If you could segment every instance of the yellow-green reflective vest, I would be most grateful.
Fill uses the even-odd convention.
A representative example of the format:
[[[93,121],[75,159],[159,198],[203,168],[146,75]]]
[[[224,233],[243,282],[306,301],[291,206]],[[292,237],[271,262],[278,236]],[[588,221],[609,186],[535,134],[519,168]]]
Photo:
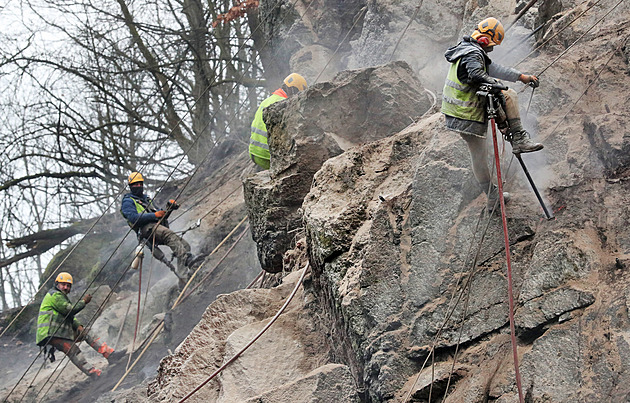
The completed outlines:
[[[82,324],[73,317],[84,308],[86,304],[83,300],[79,301],[76,305],[73,305],[65,294],[56,288],[53,288],[47,293],[42,301],[37,322],[36,344],[42,343],[49,337],[56,337],[74,340],[74,330]]]
[[[141,215],[146,211],[148,213],[154,213],[156,210],[152,204],[152,199],[148,198],[146,199],[148,203],[148,207],[145,207],[137,198],[132,196],[127,196],[131,194],[129,194],[124,196],[123,201],[127,198],[131,199],[133,202],[137,213]],[[139,229],[136,227],[140,227],[143,225],[138,225],[138,223],[134,223],[129,220],[122,210],[122,205],[120,210],[120,212],[123,217],[131,228],[137,231]],[[167,226],[167,222],[163,220],[161,225]]]
[[[256,111],[254,119],[251,125],[251,134],[249,148],[249,154],[266,160],[270,160],[270,155],[268,143],[268,136],[266,126],[263,120],[263,109],[276,102],[283,100],[287,98],[286,94],[281,90],[277,90],[262,102]]]
[[[457,74],[458,67],[461,59],[458,59],[456,63],[452,63],[449,70],[443,91],[443,95],[441,111],[446,115],[466,120],[485,123],[485,99],[476,95],[476,87],[471,86],[463,83],[458,79]]]

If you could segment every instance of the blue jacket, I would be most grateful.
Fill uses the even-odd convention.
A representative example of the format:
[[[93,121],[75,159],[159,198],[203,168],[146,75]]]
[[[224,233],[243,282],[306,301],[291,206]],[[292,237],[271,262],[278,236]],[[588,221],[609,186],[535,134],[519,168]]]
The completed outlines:
[[[154,214],[158,209],[152,204],[152,200],[145,195],[138,197],[130,193],[128,193],[123,196],[120,212],[127,221],[131,228],[137,232],[143,226],[149,223],[158,222],[159,218]]]

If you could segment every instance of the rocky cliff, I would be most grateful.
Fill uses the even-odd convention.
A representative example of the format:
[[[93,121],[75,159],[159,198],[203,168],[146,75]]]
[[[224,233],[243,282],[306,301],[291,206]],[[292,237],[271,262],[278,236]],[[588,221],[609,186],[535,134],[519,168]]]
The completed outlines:
[[[305,94],[270,108],[265,117],[271,134],[272,170],[247,178],[245,188],[262,266],[273,272],[293,268],[279,257],[293,252],[285,234],[306,241],[311,271],[301,308],[325,336],[326,354],[311,354],[325,372],[335,364],[351,375],[359,401],[442,400],[457,402],[518,401],[509,335],[506,266],[500,217],[484,214],[485,199],[473,179],[466,145],[457,135],[445,130],[442,116],[423,104],[407,120],[383,106],[392,129],[380,137],[362,138],[368,127],[355,132],[343,126],[367,109],[359,103],[354,112],[343,111],[357,103],[352,96],[329,99],[324,111],[319,100],[326,87],[342,88],[343,77],[373,75],[379,67],[342,73],[329,82],[313,85]],[[523,32],[528,24],[546,24],[536,43],[552,39],[518,68],[541,74],[542,87],[533,94],[525,123],[545,148],[541,153],[523,156],[556,219],[546,220],[521,170],[506,146],[501,154],[506,188],[514,195],[507,211],[516,307],[516,332],[522,384],[527,401],[627,401],[629,321],[625,285],[629,255],[627,227],[628,159],[627,107],[624,103],[629,64],[625,42],[630,32],[627,4],[545,4],[530,10],[513,32]],[[348,64],[356,63],[361,52],[381,46],[390,50],[397,31],[390,21],[403,22],[398,5],[371,2],[346,55]],[[416,35],[440,17],[439,29],[429,35],[435,47],[443,48],[490,8],[463,3],[458,14],[424,4],[412,32]],[[261,341],[276,344],[272,363],[250,363],[241,386],[292,367],[281,350],[297,344],[315,329],[309,327],[296,335],[294,327]],[[415,60],[409,60],[421,78],[408,83],[415,95],[440,88],[443,81],[431,78],[446,69],[441,59],[428,60],[418,51],[414,56],[432,71],[428,75]],[[301,371],[294,381],[251,390],[252,401],[282,401],[282,392],[297,387],[305,375]],[[347,390],[347,377],[334,378],[296,401],[317,401],[323,390]],[[224,401],[240,401],[220,379],[199,397],[218,393]],[[525,115],[532,92],[516,85]],[[192,365],[167,382],[174,385],[201,367]],[[514,5],[498,3],[493,15],[512,13]],[[386,51],[370,52],[376,62],[386,61]],[[372,112],[374,125],[388,120]],[[587,10],[579,24],[566,25]],[[370,42],[379,28],[388,33]],[[606,22],[597,21],[616,5]],[[396,17],[376,10],[396,10]],[[399,68],[397,63],[379,69]],[[285,241],[270,235],[282,233]]]
[[[505,249],[500,217],[485,212],[485,200],[472,175],[467,147],[458,134],[447,131],[432,94],[441,90],[447,66],[440,53],[473,27],[471,22],[491,14],[509,24],[524,5],[511,2],[430,2],[418,3],[377,1],[342,4],[327,2],[262,2],[258,18],[266,23],[265,36],[280,45],[266,58],[271,77],[302,67],[311,83],[322,72],[322,79],[300,95],[269,107],[264,114],[270,135],[271,169],[244,177],[243,194],[252,227],[252,236],[262,268],[282,280],[279,286],[243,290],[220,296],[210,304],[192,332],[160,362],[157,375],[149,384],[102,396],[101,401],[178,401],[230,360],[273,319],[296,285],[299,289],[284,313],[254,345],[193,396],[192,401],[241,402],[385,402],[389,401],[518,402],[510,336]],[[630,85],[628,4],[619,1],[586,3],[546,1],[528,10],[492,59],[540,75],[541,87],[534,92],[515,84],[527,128],[546,149],[523,157],[555,218],[547,221],[508,145],[501,146],[502,173],[512,198],[507,210],[514,287],[517,351],[526,402],[625,402],[630,398],[630,302],[625,280],[630,280],[629,187],[630,116],[626,100]],[[509,55],[510,46],[541,25],[536,34]],[[544,43],[542,47],[522,62],[534,45]],[[406,60],[389,63],[390,55]]]

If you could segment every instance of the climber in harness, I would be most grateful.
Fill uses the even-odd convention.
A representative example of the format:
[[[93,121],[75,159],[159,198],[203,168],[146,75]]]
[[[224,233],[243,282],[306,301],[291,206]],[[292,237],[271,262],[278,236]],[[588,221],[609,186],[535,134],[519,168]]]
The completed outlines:
[[[140,241],[146,240],[146,244],[151,250],[154,257],[167,265],[179,279],[180,285],[188,280],[192,274],[192,269],[197,259],[190,253],[191,247],[187,242],[168,227],[168,214],[179,207],[175,200],[170,200],[167,205],[167,211],[158,209],[150,198],[144,194],[144,180],[141,174],[133,171],[128,178],[128,184],[131,191],[123,196],[120,212],[129,225],[137,234]],[[168,246],[177,258],[177,269],[168,261],[161,250],[156,246],[163,245]]]
[[[296,73],[292,73],[284,79],[283,85],[275,91],[259,105],[251,125],[251,134],[249,146],[250,159],[261,168],[265,170],[270,169],[270,155],[268,143],[268,135],[266,126],[263,120],[263,110],[270,105],[277,102],[285,99],[307,88],[307,83],[303,76]]]
[[[491,17],[479,22],[471,36],[466,36],[456,45],[449,48],[445,53],[446,60],[451,63],[444,87],[441,111],[445,116],[446,125],[448,129],[459,133],[466,142],[471,155],[473,172],[483,191],[487,193],[489,210],[493,207],[498,198],[497,186],[493,184],[487,160],[486,135],[488,124],[486,113],[486,99],[476,93],[479,85],[486,83],[493,84],[501,82],[496,79],[514,82],[520,81],[535,88],[539,85],[538,77],[524,74],[517,70],[492,62],[487,54],[504,39],[504,28],[496,18]],[[512,152],[517,155],[541,150],[543,145],[532,141],[522,125],[518,108],[518,101],[516,92],[510,88],[501,92],[499,113],[497,123],[499,129],[512,146]],[[510,195],[506,192],[504,196],[505,202],[509,201]]]
[[[78,346],[78,342],[85,341],[96,351],[104,357],[111,363],[125,355],[125,351],[115,351],[104,342],[87,330],[83,326],[75,317],[92,299],[91,294],[86,294],[81,301],[73,305],[67,295],[71,290],[73,283],[72,277],[69,273],[63,272],[56,277],[54,287],[48,291],[41,303],[37,323],[36,344],[44,349],[45,355],[52,363],[55,359],[54,354],[55,350],[61,351],[68,356],[71,362],[85,374],[91,377],[97,377],[101,375],[101,370],[92,366],[88,368],[88,363]]]

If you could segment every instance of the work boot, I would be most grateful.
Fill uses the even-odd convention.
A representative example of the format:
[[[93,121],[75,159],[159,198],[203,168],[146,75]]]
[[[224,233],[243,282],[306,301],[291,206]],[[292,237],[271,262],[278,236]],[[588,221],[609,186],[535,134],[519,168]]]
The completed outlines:
[[[194,255],[191,253],[187,253],[184,260],[184,265],[189,268],[191,268],[193,264],[196,259]]]
[[[492,185],[492,190],[491,190],[487,200],[487,205],[486,207],[489,212],[494,211],[492,210],[499,211],[500,209],[500,202],[498,198],[498,188],[496,185]],[[511,195],[507,192],[503,192],[504,203],[507,204],[511,199]]]
[[[533,142],[530,138],[528,132],[525,130],[521,130],[512,133],[512,142],[511,140],[512,148],[512,152],[515,154],[534,152],[543,149],[543,144]]]
[[[207,255],[201,255],[195,256],[191,254],[190,254],[186,261],[186,266],[194,271],[195,270],[204,262]]]

